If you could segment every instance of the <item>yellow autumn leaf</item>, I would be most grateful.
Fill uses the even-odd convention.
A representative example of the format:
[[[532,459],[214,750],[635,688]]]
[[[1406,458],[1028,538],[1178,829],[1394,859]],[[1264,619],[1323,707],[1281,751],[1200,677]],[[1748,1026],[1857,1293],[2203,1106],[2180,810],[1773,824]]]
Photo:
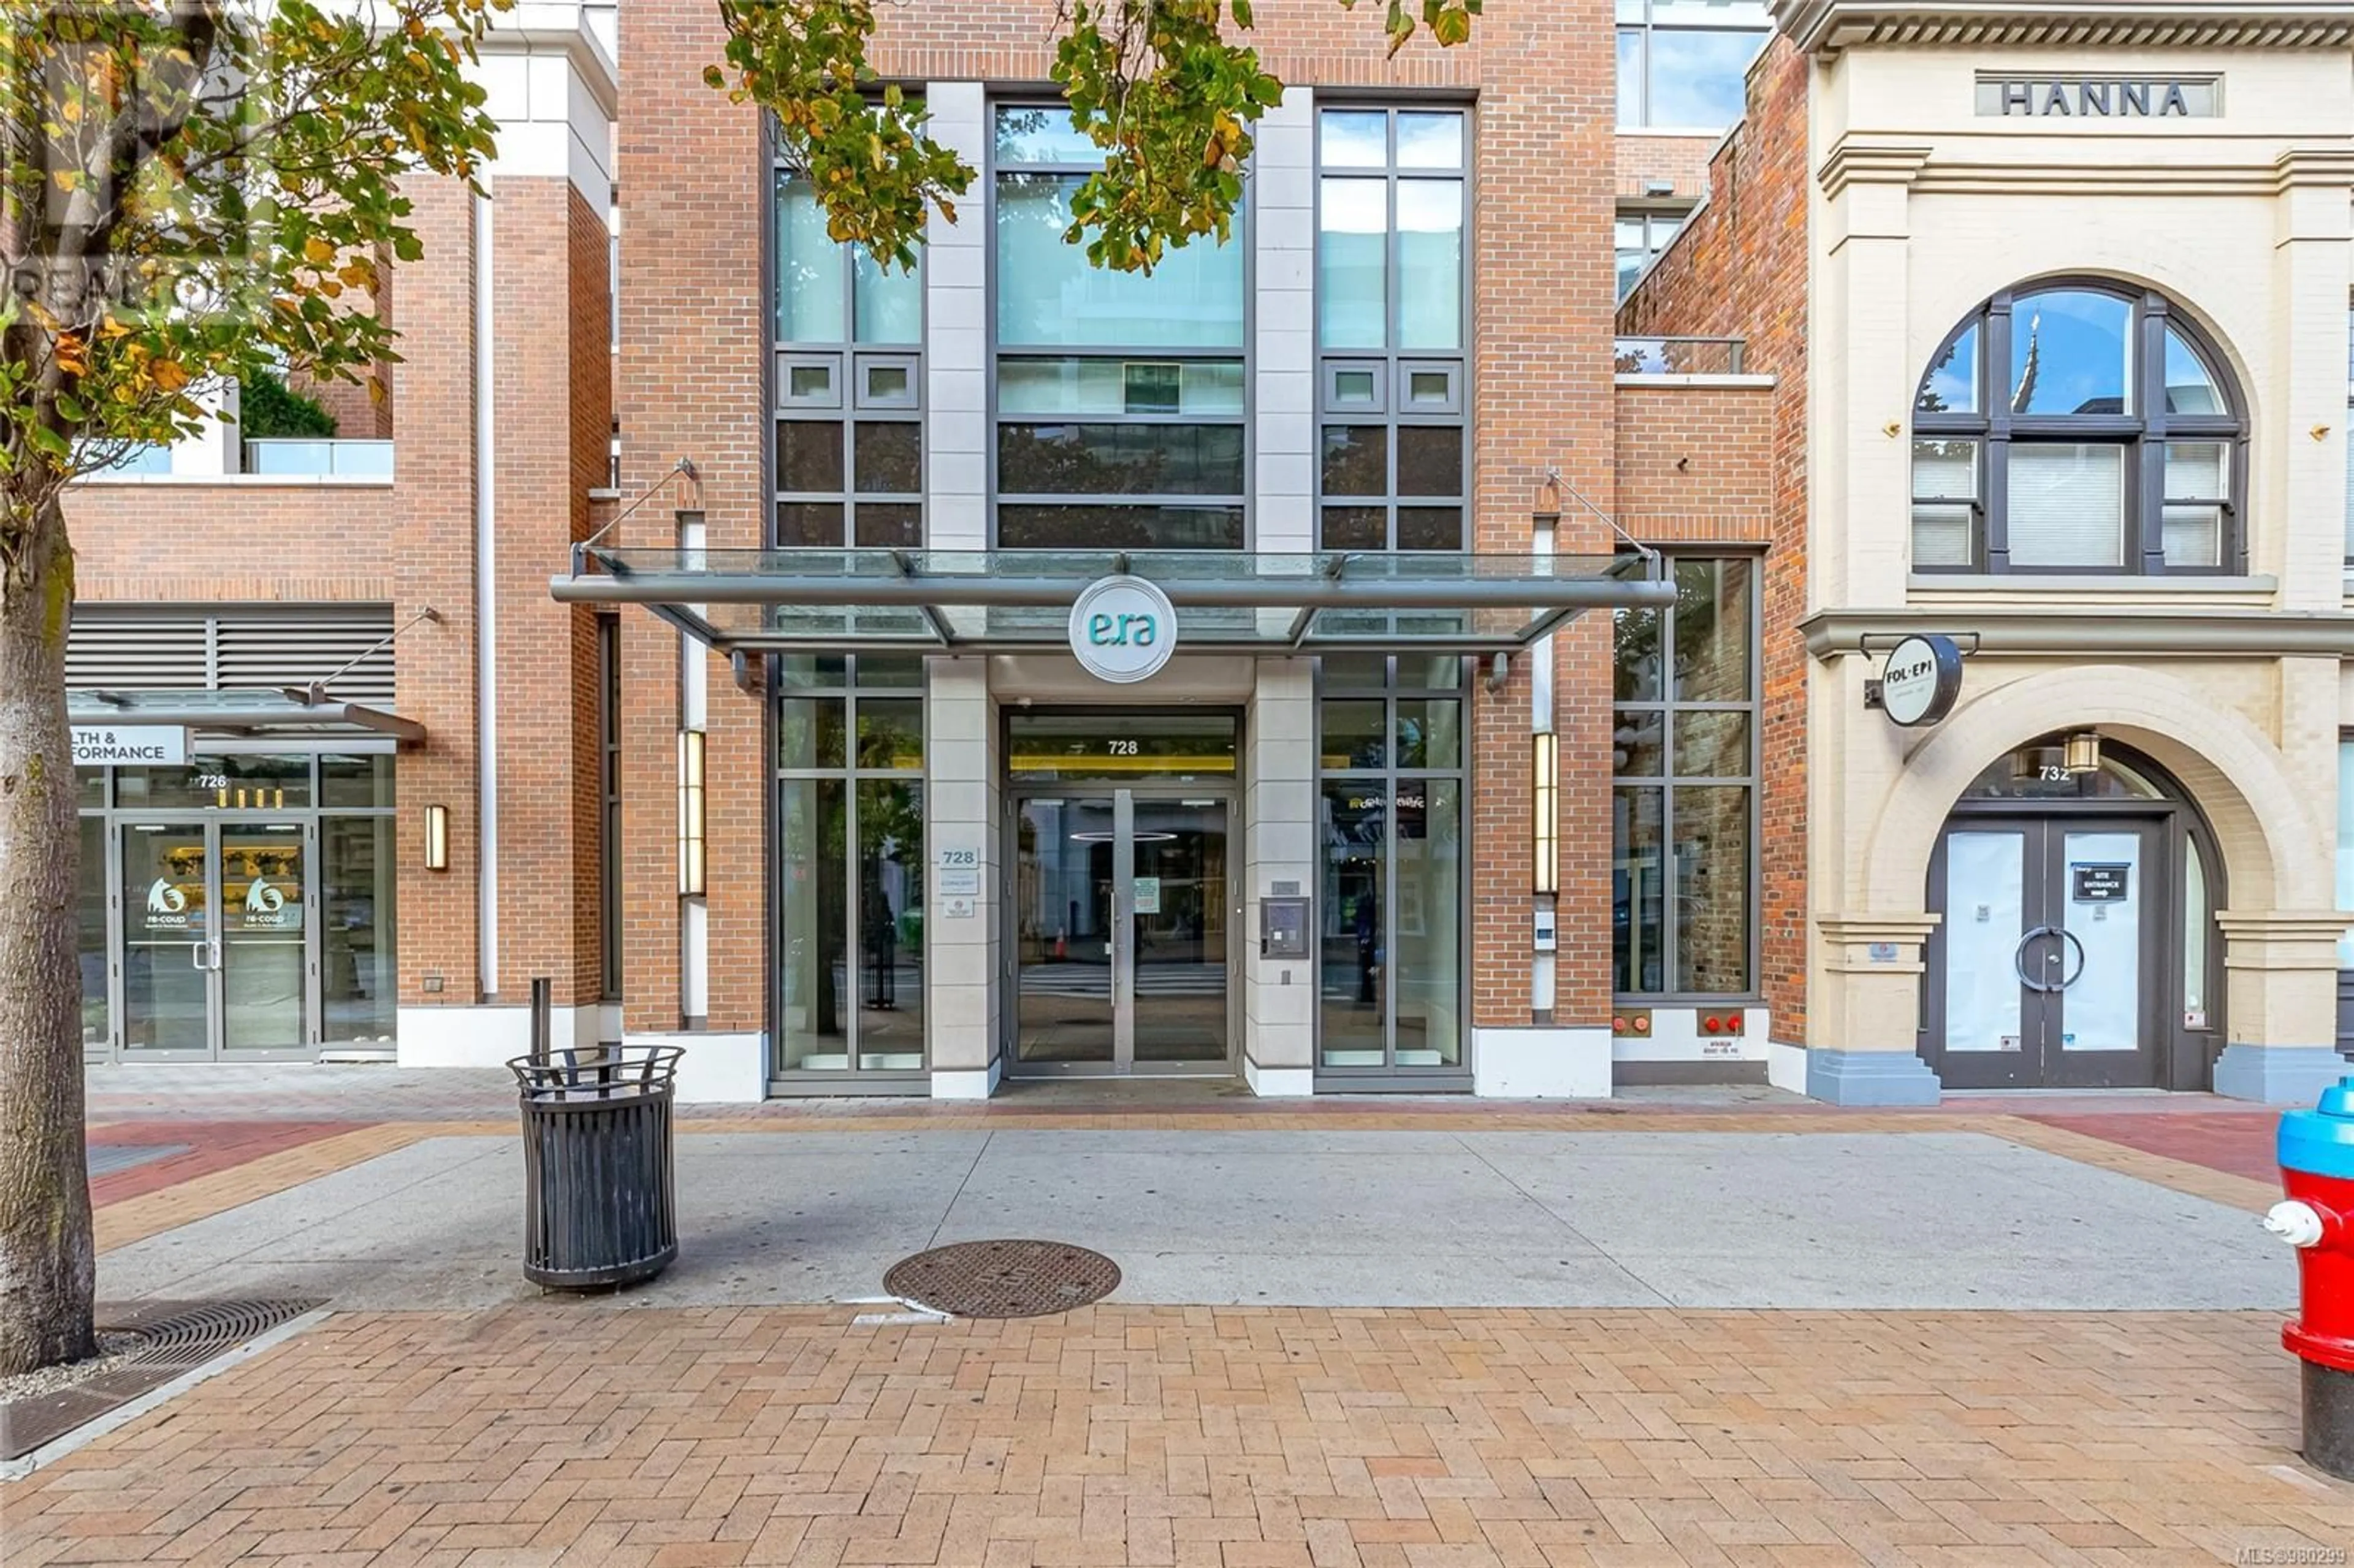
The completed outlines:
[[[303,249],[304,259],[314,266],[323,266],[334,260],[335,250],[332,245],[321,237],[314,235],[305,239]]]
[[[153,379],[159,389],[167,393],[175,392],[190,381],[190,375],[176,360],[158,360],[153,366],[151,371]]]

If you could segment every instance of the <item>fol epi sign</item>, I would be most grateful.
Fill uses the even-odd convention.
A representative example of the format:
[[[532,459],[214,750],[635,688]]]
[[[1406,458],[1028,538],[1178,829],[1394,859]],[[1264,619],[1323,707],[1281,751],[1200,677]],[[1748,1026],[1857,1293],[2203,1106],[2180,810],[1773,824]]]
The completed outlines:
[[[1900,726],[1910,727],[1937,723],[1950,712],[1959,691],[1962,674],[1960,652],[1951,639],[1939,635],[1908,637],[1890,652],[1882,670],[1880,694],[1881,706],[1890,720]]]
[[[1166,665],[1178,641],[1175,610],[1163,591],[1147,580],[1130,576],[1113,576],[1098,579],[1081,591],[1071,609],[1067,630],[1069,647],[1084,669],[1108,683],[1130,683],[1147,679]]]

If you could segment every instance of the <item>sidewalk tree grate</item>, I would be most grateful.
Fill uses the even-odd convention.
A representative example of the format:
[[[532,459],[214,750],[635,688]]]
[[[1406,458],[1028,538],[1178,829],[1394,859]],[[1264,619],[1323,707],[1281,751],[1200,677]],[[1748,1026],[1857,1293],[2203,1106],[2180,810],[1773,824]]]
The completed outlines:
[[[146,1300],[98,1306],[95,1316],[101,1336],[132,1336],[136,1342],[104,1372],[0,1405],[0,1462],[22,1457],[274,1328],[324,1304],[306,1299],[245,1299],[213,1301]]]
[[[1122,1279],[1118,1265],[1103,1255],[1068,1244],[1033,1240],[1005,1239],[957,1244],[914,1255],[891,1266],[885,1277],[885,1287],[891,1295],[952,1316],[990,1319],[1048,1316],[1087,1305],[1111,1293]]]

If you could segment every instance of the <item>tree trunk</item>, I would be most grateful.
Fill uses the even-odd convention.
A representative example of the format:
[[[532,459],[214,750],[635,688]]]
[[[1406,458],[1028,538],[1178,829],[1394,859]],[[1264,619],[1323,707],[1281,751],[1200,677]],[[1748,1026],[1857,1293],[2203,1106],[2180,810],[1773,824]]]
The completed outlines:
[[[84,1086],[80,1025],[77,790],[64,695],[66,644],[73,594],[72,559],[60,505],[50,498],[33,514],[22,554],[14,566],[0,565],[0,1375],[93,1354],[94,1247],[84,1140]]]

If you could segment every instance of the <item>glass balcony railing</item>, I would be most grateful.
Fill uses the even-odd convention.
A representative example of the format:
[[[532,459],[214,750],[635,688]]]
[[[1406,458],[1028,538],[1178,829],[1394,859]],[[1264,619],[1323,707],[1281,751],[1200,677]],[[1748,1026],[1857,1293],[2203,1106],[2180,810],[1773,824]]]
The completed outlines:
[[[244,442],[244,471],[253,475],[388,479],[394,475],[394,448],[391,440],[364,440],[267,439]]]
[[[1716,337],[1664,336],[1660,337],[1618,337],[1615,344],[1616,372],[1621,376],[1713,376],[1744,374],[1744,339]]]

